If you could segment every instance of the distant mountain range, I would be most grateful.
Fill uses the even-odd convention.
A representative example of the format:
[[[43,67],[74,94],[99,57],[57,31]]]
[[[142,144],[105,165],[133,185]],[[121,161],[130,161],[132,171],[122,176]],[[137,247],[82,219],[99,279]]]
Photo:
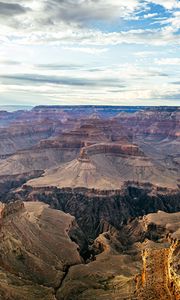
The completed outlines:
[[[32,106],[18,105],[0,105],[0,111],[6,111],[10,112],[20,110],[28,110],[32,109]]]
[[[36,111],[45,110],[57,110],[62,109],[65,111],[72,111],[70,110],[76,111],[76,110],[84,112],[86,114],[89,112],[93,112],[95,111],[103,115],[110,114],[114,115],[118,113],[119,112],[133,112],[131,113],[141,110],[152,110],[173,111],[178,109],[178,107],[170,106],[120,106],[100,105],[40,105],[36,106],[24,105],[0,105],[0,111],[6,111],[11,112],[21,110],[31,110],[31,109]]]

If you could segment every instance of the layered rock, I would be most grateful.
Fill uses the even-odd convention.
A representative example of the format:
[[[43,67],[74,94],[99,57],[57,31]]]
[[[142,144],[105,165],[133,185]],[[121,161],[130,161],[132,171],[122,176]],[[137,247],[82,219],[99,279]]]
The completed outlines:
[[[65,164],[61,164],[55,168],[46,171],[40,178],[29,181],[27,184],[36,187],[55,186],[59,188],[69,187],[78,188],[85,188],[101,190],[121,189],[123,185],[127,181],[153,184],[162,187],[166,187],[177,188],[178,182],[178,178],[176,173],[165,169],[165,167],[156,165],[139,149],[137,145],[125,144],[119,144],[113,143],[109,144],[103,143],[83,147],[78,158],[71,161]],[[86,154],[86,159],[80,157]]]
[[[129,114],[125,113],[117,115],[116,118],[120,121],[122,125],[126,126],[126,128],[132,128],[135,135],[136,134],[143,134],[147,136],[147,135],[156,138],[160,138],[173,137],[178,137],[180,133],[180,113],[178,109],[173,111],[163,110],[156,108],[158,109],[148,110],[142,110],[138,111],[133,114]]]
[[[5,175],[20,174],[36,170],[45,170],[57,166],[62,163],[70,161],[78,157],[79,152],[81,148],[86,147],[88,155],[93,156],[92,162],[96,164],[98,169],[102,170],[101,175],[109,176],[102,166],[104,164],[114,176],[113,180],[120,182],[117,186],[121,186],[121,181],[129,181],[149,182],[155,184],[172,187],[176,185],[179,177],[178,149],[179,145],[178,135],[179,129],[179,112],[177,108],[167,109],[148,109],[140,110],[140,108],[136,108],[137,112],[133,113],[122,113],[115,118],[106,118],[102,117],[105,112],[123,110],[122,108],[117,108],[104,107],[100,108],[88,107],[78,107],[75,109],[64,107],[39,107],[30,111],[22,111],[10,114],[12,120],[8,125],[0,129],[0,156],[2,160],[0,162],[0,175]],[[97,114],[99,110],[102,113],[100,118],[91,117],[92,114]],[[111,184],[109,184],[109,188],[115,187]],[[74,119],[78,116],[78,120]]]
[[[0,142],[1,140],[0,149],[0,156],[4,155],[11,154],[15,153],[17,150],[26,149],[32,146],[37,143],[42,139],[49,138],[52,134],[53,130],[52,123],[49,127],[47,123],[35,123],[34,125],[30,124],[11,124],[11,126],[7,128],[0,129]]]

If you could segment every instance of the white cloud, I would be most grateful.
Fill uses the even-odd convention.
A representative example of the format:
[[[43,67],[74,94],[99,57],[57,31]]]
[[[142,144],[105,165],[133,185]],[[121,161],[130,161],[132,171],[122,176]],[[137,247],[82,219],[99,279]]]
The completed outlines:
[[[135,56],[143,58],[155,56],[153,55],[156,55],[156,52],[152,51],[142,51],[134,53]]]
[[[175,98],[179,91],[178,85],[170,84],[168,76],[166,77],[161,77],[161,67],[153,66],[150,67],[124,63],[125,64],[117,64],[113,66],[106,66],[99,68],[90,69],[79,66],[80,67],[75,69],[59,70],[42,68],[40,69],[34,65],[30,66],[22,65],[21,66],[14,64],[13,67],[14,76],[11,70],[0,69],[0,76],[1,80],[0,89],[3,94],[12,93],[13,97],[17,95],[25,98],[31,96],[34,102],[38,98],[39,103],[45,101],[49,98],[53,101],[63,101],[70,104],[77,103],[81,104],[84,98],[87,103],[101,103],[101,101],[113,104],[118,104],[126,102],[130,104],[144,104],[146,101],[146,104],[157,104],[162,99]],[[3,74],[11,75],[6,77],[3,83],[4,79]],[[92,86],[88,84],[92,82]],[[73,82],[78,83],[74,85]],[[25,79],[23,82],[23,76]]]
[[[165,45],[170,43],[176,45],[180,44],[180,41],[174,33],[172,26],[165,26],[162,30],[158,29],[145,29],[131,30],[116,32],[104,32],[97,30],[93,30],[81,28],[74,30],[71,28],[67,29],[63,28],[59,31],[38,31],[34,33],[20,32],[13,32],[12,30],[6,33],[6,38],[4,39],[3,27],[0,31],[0,39],[3,43],[7,45],[11,45],[12,41],[12,36],[16,44],[23,45],[48,44],[61,45],[71,47],[76,47],[78,44],[82,47],[87,46],[98,46],[119,45],[124,43],[131,44],[138,44],[161,45]]]
[[[158,59],[155,60],[156,64],[161,65],[173,65],[177,66],[180,65],[180,58],[177,58],[173,57],[171,58],[164,58],[160,59],[156,60]]]
[[[157,14],[159,13],[150,13],[148,14],[147,14],[143,16],[145,18],[143,19],[153,18],[159,15]]]
[[[180,8],[180,4],[179,0],[146,0],[150,3],[152,3],[163,6],[166,9],[170,10],[178,8]]]
[[[89,54],[98,54],[96,55],[104,53],[108,51],[108,48],[102,48],[86,47],[63,47],[63,49],[70,51],[78,52],[79,53],[81,52]]]

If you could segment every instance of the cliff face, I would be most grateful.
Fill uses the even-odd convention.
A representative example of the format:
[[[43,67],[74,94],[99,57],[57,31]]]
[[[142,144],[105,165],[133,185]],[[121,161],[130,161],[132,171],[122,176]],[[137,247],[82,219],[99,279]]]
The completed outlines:
[[[175,212],[180,210],[179,194],[178,190],[173,191],[167,189],[160,191],[156,188],[152,186],[147,187],[143,186],[133,186],[129,185],[124,187],[124,190],[110,191],[99,191],[84,189],[61,189],[50,187],[42,188],[44,187],[34,188],[25,185],[23,189],[21,189],[12,195],[13,198],[18,199],[23,199],[27,201],[38,200],[49,204],[53,207],[62,210],[67,213],[74,215],[80,227],[85,231],[87,236],[94,238],[100,233],[100,225],[102,221],[105,221],[117,228],[120,229],[121,225],[130,218],[139,216],[160,210],[163,210],[167,212]]]
[[[96,255],[95,259],[86,265],[78,265],[71,268],[69,272],[57,294],[58,299],[79,299],[83,300],[102,299],[152,300],[179,299],[179,275],[178,271],[179,261],[179,235],[178,233],[180,217],[179,213],[171,214],[167,214],[160,212],[157,214],[152,214],[148,215],[144,218],[138,218],[125,225],[118,231],[112,227],[103,227],[106,231],[98,236],[93,245]],[[168,220],[168,226],[164,225],[166,217]],[[176,239],[170,237],[170,230],[172,235],[176,235]]]
[[[139,300],[146,300],[150,299],[154,300],[158,299],[171,300],[180,300],[180,275],[177,274],[172,267],[173,254],[177,249],[179,244],[179,240],[172,240],[169,246],[166,245],[162,246],[161,244],[161,249],[157,249],[149,248],[144,250],[142,254],[143,266],[143,271],[141,277],[137,278],[137,295]]]
[[[178,238],[178,241],[176,240],[173,246],[172,248],[171,246],[170,258],[168,268],[170,275],[169,273],[170,282],[169,280],[170,285],[170,289],[172,294],[174,295],[176,300],[179,300],[180,298],[180,263],[179,265],[180,259],[180,243]]]
[[[143,157],[145,156],[143,152],[141,151],[137,145],[130,144],[126,143],[124,141],[120,143],[101,143],[85,147],[86,152],[90,155],[101,154],[112,154],[120,156],[132,156]]]

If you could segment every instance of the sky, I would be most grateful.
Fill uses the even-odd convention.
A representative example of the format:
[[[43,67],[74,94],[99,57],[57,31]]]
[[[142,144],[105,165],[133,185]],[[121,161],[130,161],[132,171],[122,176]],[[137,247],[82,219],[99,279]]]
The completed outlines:
[[[69,105],[73,104],[112,105],[180,105],[180,1],[175,0],[39,0],[0,0],[0,105]]]

